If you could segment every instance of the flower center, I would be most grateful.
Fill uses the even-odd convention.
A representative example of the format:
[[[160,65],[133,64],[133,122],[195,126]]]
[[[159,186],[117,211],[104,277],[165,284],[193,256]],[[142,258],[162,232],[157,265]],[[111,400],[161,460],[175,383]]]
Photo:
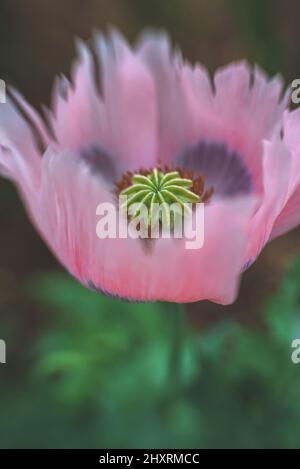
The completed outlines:
[[[184,214],[191,211],[190,204],[204,202],[208,201],[212,194],[212,189],[204,193],[204,179],[201,175],[195,179],[193,177],[193,172],[186,173],[178,167],[175,171],[170,168],[162,169],[159,167],[149,171],[141,169],[138,174],[126,173],[123,178],[117,185],[119,195],[126,197],[124,204],[133,219],[138,214],[143,206],[147,209],[148,217],[148,224],[151,225],[152,221],[152,216],[154,207],[161,206],[168,212],[169,207],[174,204],[178,204],[182,209]]]

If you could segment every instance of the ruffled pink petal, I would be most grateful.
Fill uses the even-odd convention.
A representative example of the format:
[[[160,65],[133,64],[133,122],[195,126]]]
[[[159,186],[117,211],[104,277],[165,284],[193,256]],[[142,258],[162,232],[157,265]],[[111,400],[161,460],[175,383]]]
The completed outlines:
[[[202,248],[197,250],[187,250],[185,244],[185,240],[168,240],[161,239],[155,242],[152,252],[147,252],[141,242],[132,239],[122,240],[109,240],[106,244],[107,262],[102,265],[103,269],[101,273],[93,272],[93,283],[111,294],[116,294],[122,297],[147,301],[191,302],[205,299],[224,304],[232,303],[236,297],[246,242],[246,229],[248,225],[250,213],[250,204],[240,201],[236,204],[224,203],[214,204],[205,211],[205,223],[204,244]]]
[[[257,210],[251,221],[249,228],[249,242],[245,262],[249,262],[249,260],[254,260],[269,240],[276,220],[278,216],[281,212],[288,198],[288,185],[291,172],[291,155],[285,144],[279,139],[275,139],[274,141],[264,142],[263,169],[263,173],[264,177],[263,184],[264,191],[259,202]]]
[[[135,170],[140,167],[150,168],[156,164],[158,157],[158,146],[157,129],[158,109],[154,81],[149,71],[120,35],[115,32],[111,36],[110,41],[105,41],[104,37],[98,36],[97,41],[97,48],[101,64],[101,73],[103,97],[107,114],[109,130],[109,140],[108,147],[112,153],[118,156],[119,163],[123,169]]]
[[[90,168],[75,155],[66,150],[58,155],[50,147],[42,159],[42,169],[41,186],[37,197],[40,205],[35,209],[34,218],[39,230],[54,253],[72,274],[80,279],[84,279],[84,272],[88,263],[92,261],[96,253],[91,251],[92,245],[91,240],[94,236],[96,228],[96,207],[98,203],[109,201],[113,202],[114,196],[99,174],[95,178],[91,173]]]
[[[25,191],[32,192],[39,186],[40,178],[40,167],[41,159],[39,151],[32,126],[25,121],[17,107],[9,97],[6,102],[0,106],[0,173],[13,180]],[[38,120],[37,116],[30,106],[22,100],[21,96],[15,93],[15,97],[19,100],[19,104],[29,112],[29,116],[36,120],[35,122],[40,129],[46,132],[40,120]]]
[[[187,64],[182,70],[182,77],[190,112],[190,126],[189,139],[193,141],[202,140],[209,142],[225,143],[230,150],[234,150],[238,152],[253,176],[256,190],[261,191],[263,182],[262,167],[262,141],[269,138],[279,132],[283,112],[288,100],[288,93],[281,101],[282,85],[280,78],[276,77],[269,82],[265,75],[257,67],[252,71],[246,63],[231,64],[216,72],[214,79],[215,92],[212,92],[207,74],[204,69],[198,66],[193,69]]]
[[[186,96],[181,83],[180,72],[182,65],[179,53],[175,58],[173,55],[170,42],[168,36],[163,34],[153,34],[149,33],[143,35],[137,47],[138,56],[148,68],[154,80],[156,93],[156,98],[158,110],[158,120],[159,158],[161,162],[170,163],[175,159],[177,155],[188,142],[187,137],[189,130],[189,122]],[[201,102],[199,100],[196,105],[201,106]]]
[[[229,304],[235,301],[239,285],[241,269],[246,245],[246,236],[248,225],[253,209],[253,200],[249,198],[232,201],[215,202],[205,208],[205,219],[204,244],[202,248],[194,251],[186,249],[184,241],[178,247],[174,241],[170,241],[166,249],[162,240],[158,244],[155,270],[153,278],[160,278],[157,286],[159,293],[158,299],[179,302],[189,302],[203,300],[209,300],[221,304]]]
[[[276,219],[272,232],[271,237],[274,238],[287,232],[296,227],[300,222],[300,139],[299,135],[300,123],[300,108],[292,112],[286,112],[284,120],[284,140],[291,153],[291,169],[288,187],[288,199],[282,211]]]
[[[79,58],[73,65],[71,76],[71,83],[64,77],[57,78],[53,93],[51,109],[48,113],[52,128],[56,137],[59,149],[67,149],[78,154],[81,150],[87,146],[97,144],[106,145],[109,140],[107,119],[105,106],[96,88],[95,79],[95,66],[91,52],[81,41],[77,41],[77,46]]]
[[[141,57],[154,75],[156,85],[159,107],[160,156],[163,161],[171,162],[186,145],[202,141],[226,144],[229,150],[237,151],[252,174],[256,190],[262,191],[263,182],[262,169],[262,141],[279,133],[283,112],[289,99],[288,92],[281,100],[282,90],[282,82],[279,76],[270,81],[259,68],[255,67],[253,72],[245,62],[228,65],[215,73],[213,91],[209,77],[205,69],[199,65],[192,67],[188,63],[183,63],[179,55],[172,55],[170,44],[167,36],[145,35],[138,48]]]

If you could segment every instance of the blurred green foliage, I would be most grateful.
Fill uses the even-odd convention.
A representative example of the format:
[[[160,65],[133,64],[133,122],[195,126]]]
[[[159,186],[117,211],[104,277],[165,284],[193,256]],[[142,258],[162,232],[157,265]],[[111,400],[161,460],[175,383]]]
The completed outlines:
[[[25,367],[17,382],[14,377],[3,374],[4,364],[0,370],[1,383],[0,398],[0,447],[68,447],[128,448],[133,447],[236,447],[300,447],[300,367],[291,362],[291,341],[300,336],[299,306],[300,258],[292,266],[286,276],[278,293],[266,304],[266,330],[249,330],[226,320],[212,329],[200,332],[191,329],[174,305],[165,308],[163,304],[130,304],[90,292],[66,275],[48,273],[29,279],[26,288],[34,303],[47,313],[47,320],[32,342],[14,358],[20,368]],[[17,323],[7,328],[11,341],[19,327]]]

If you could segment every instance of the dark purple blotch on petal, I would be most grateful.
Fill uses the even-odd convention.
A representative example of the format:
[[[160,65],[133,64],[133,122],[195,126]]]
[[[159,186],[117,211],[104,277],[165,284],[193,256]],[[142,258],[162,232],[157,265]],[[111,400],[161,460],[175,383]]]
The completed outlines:
[[[89,167],[93,175],[100,175],[110,182],[114,182],[120,177],[120,173],[117,166],[116,161],[110,153],[97,144],[93,144],[83,148],[80,152],[80,159],[86,163]]]
[[[240,194],[250,194],[253,190],[253,186],[252,177],[250,173],[237,152],[228,150],[226,144],[212,143],[208,143],[202,141],[194,145],[187,147],[177,158],[178,165],[188,170],[193,170],[196,174],[199,173],[205,177],[205,186],[208,187],[214,186],[214,195],[225,196],[234,196]]]

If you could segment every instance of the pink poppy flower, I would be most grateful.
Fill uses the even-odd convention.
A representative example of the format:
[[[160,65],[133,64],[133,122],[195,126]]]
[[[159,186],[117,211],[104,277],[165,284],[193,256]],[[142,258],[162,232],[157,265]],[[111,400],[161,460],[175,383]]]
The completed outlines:
[[[282,81],[277,77],[271,80],[257,67],[252,69],[244,62],[231,64],[217,71],[211,81],[206,70],[200,65],[192,66],[183,60],[178,52],[172,53],[168,39],[165,35],[146,34],[133,49],[116,32],[107,40],[100,36],[94,41],[97,60],[83,43],[78,44],[79,58],[74,65],[70,82],[65,78],[59,78],[55,86],[51,109],[47,113],[48,126],[18,93],[12,90],[10,99],[0,106],[0,173],[13,181],[20,192],[32,221],[50,248],[67,270],[86,286],[114,296],[140,301],[154,301],[189,302],[207,299],[222,304],[229,304],[235,300],[242,271],[252,263],[269,240],[288,231],[300,223],[300,111],[286,112],[289,94],[282,95]],[[203,248],[195,250],[187,250],[183,239],[154,239],[149,250],[139,239],[98,239],[96,232],[96,207],[103,202],[115,203],[116,182],[124,185],[130,174],[140,173],[141,167],[146,175],[159,166],[178,168],[192,180],[205,177],[205,189],[214,188],[205,207],[205,234]],[[96,77],[102,83],[98,87]]]

